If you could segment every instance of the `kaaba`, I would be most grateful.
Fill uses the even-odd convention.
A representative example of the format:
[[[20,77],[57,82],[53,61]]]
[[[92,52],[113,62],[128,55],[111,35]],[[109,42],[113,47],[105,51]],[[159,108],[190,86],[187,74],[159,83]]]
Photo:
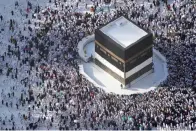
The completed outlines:
[[[141,77],[148,73],[153,71],[153,58],[152,60],[153,52],[153,37],[152,33],[151,33],[137,25],[137,24],[126,17],[125,16],[121,16],[117,18],[116,18],[99,28],[95,30],[95,51],[94,60],[95,64],[107,72],[120,82],[125,86],[129,85],[133,83]]]

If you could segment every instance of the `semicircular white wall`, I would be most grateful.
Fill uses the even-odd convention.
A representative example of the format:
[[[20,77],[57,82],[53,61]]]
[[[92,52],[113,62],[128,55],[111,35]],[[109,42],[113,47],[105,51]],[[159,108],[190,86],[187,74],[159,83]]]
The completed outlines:
[[[88,36],[82,39],[78,44],[78,51],[79,55],[83,61],[84,60],[86,62],[88,62],[90,57],[90,56],[85,55],[84,51],[84,47],[91,42],[95,40],[95,35],[94,34],[89,36]]]

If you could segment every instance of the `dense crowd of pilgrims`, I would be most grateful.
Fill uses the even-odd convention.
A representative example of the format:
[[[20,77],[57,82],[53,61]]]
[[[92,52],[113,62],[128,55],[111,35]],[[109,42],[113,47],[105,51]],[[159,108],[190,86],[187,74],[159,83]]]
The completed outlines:
[[[167,5],[167,1],[153,0],[148,0],[150,6],[148,7],[137,3],[137,0],[124,1],[126,4],[120,6],[115,2],[115,10],[113,11],[90,14],[75,13],[74,10],[80,4],[80,0],[75,5],[69,6],[66,5],[66,0],[49,0],[49,3],[54,3],[54,7],[40,7],[32,8],[32,4],[28,2],[28,9],[25,17],[28,21],[22,29],[14,29],[16,24],[14,17],[15,9],[10,13],[13,17],[9,22],[9,29],[16,32],[10,39],[7,45],[7,50],[0,56],[0,77],[4,75],[9,78],[20,82],[17,85],[0,90],[1,96],[0,108],[8,107],[14,109],[13,115],[0,117],[0,130],[15,129],[40,129],[44,128],[51,129],[69,130],[90,129],[94,130],[101,129],[111,129],[115,130],[120,129],[129,129],[133,130],[146,129],[196,129],[196,55],[196,3],[192,0],[175,0],[173,4]],[[77,52],[77,44],[84,37],[94,33],[95,29],[115,18],[122,15],[126,16],[144,28],[152,32],[154,36],[154,47],[162,53],[167,59],[168,70],[169,74],[167,79],[156,89],[143,94],[123,95],[109,94],[100,89],[95,87],[79,73],[79,56]],[[95,7],[95,11],[101,4],[101,0],[94,1]],[[4,14],[0,14],[0,23],[4,22]],[[33,16],[29,15],[29,10],[33,10]],[[21,4],[16,1],[15,6],[17,7]],[[16,124],[18,119],[23,125]],[[29,37],[22,32],[28,32]],[[4,33],[2,29],[0,35]],[[19,111],[24,109],[25,112]],[[17,91],[20,94],[16,95]]]

